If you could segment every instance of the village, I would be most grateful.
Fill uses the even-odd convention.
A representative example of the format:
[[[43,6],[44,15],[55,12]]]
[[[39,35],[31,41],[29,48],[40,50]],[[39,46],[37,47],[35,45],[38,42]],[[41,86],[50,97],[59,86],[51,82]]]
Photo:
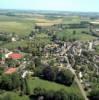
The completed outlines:
[[[94,89],[94,80],[97,84],[99,82],[99,78],[96,76],[99,76],[99,66],[98,68],[99,60],[99,56],[96,52],[96,46],[98,46],[99,45],[99,41],[98,39],[86,42],[78,41],[63,41],[55,37],[54,36],[54,40],[52,37],[52,42],[48,44],[44,45],[45,46],[41,48],[42,53],[41,58],[41,65],[46,66],[53,66],[57,67],[61,70],[62,69],[69,69],[75,76],[75,80],[77,83],[79,87],[82,92],[83,95],[86,99],[86,93],[84,92],[90,92],[93,87]],[[27,77],[27,75],[34,75],[34,73],[35,73],[33,69],[32,70],[27,67],[32,64],[33,64],[33,60],[35,57],[39,57],[41,55],[36,54],[34,58],[33,53],[29,53],[29,54],[27,57],[24,51],[23,49],[23,51],[19,48],[18,48],[13,51],[6,48],[0,48],[0,67],[2,67],[4,68],[4,72],[2,73],[9,75],[17,72],[20,73],[20,74],[23,79]],[[35,33],[40,31],[41,29],[44,33],[45,30],[44,29],[36,26],[35,30],[32,34],[27,37],[30,41],[34,39],[35,39],[36,35]],[[17,41],[17,38],[13,37],[11,39],[12,43],[13,42]],[[51,35],[48,31],[48,35],[51,36]],[[56,30],[54,33],[54,35],[56,31],[57,32]],[[94,74],[94,77],[90,77],[93,76]],[[62,30],[60,29],[59,29],[60,31]],[[31,45],[30,46],[32,49]]]

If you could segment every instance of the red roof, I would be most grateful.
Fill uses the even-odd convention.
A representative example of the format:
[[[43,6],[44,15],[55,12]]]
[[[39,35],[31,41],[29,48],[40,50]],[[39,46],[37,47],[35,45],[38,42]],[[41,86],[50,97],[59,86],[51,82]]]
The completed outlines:
[[[18,70],[15,68],[7,68],[9,69],[5,69],[7,70],[3,73],[7,74],[11,74],[16,72]]]
[[[9,55],[9,58],[16,59],[20,59],[24,56],[21,54],[17,53],[13,53]]]

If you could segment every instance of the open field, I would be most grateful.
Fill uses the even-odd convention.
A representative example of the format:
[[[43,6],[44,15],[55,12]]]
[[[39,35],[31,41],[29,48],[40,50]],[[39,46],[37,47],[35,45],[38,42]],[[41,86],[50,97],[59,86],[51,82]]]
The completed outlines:
[[[57,33],[57,36],[61,38],[65,37],[67,40],[71,39],[75,39],[83,41],[87,41],[95,39],[96,37],[93,36],[88,34],[82,33],[82,31],[89,32],[89,30],[85,28],[86,29],[66,29],[64,32],[60,33],[62,32]],[[74,33],[73,35],[73,31],[76,31],[75,35]]]
[[[71,16],[63,18],[63,23],[66,24],[79,23],[82,21],[86,21],[90,22],[91,20],[88,18],[81,18],[77,16]]]
[[[2,16],[0,16],[0,32],[6,32],[10,33],[14,32],[19,35],[21,36],[22,35],[27,35],[31,32],[33,24],[33,21],[26,20],[23,18],[22,18],[18,17],[20,18],[16,17]]]
[[[78,96],[82,96],[79,89],[76,84],[77,83],[73,83],[73,85],[69,87],[59,84],[52,82],[51,82],[37,78],[37,77],[32,78],[34,79],[29,79],[28,82],[32,93],[34,88],[39,87],[43,88],[47,90],[51,90],[56,91],[62,89],[63,89],[68,93],[74,93],[78,95]],[[54,87],[54,88],[53,89],[53,87]]]
[[[59,84],[56,83],[43,80],[36,77],[32,78],[31,77],[28,81],[29,86],[31,94],[32,92],[33,94],[33,89],[39,87],[43,88],[49,91],[50,90],[57,91],[61,89],[63,89],[67,92],[65,93],[69,93],[72,94],[73,93],[79,96],[79,97],[83,97],[82,96],[79,89],[78,88],[76,84],[77,83],[72,83],[74,84],[70,87],[69,87]],[[29,97],[25,95],[21,96],[20,97],[18,92],[5,92],[1,94],[0,95],[0,100],[3,98],[9,98],[9,100],[29,100]]]
[[[22,41],[10,42],[2,45],[3,48],[14,49],[20,46],[21,47],[26,47],[27,45],[27,41],[23,40],[25,41]]]
[[[33,25],[37,24],[38,25],[42,25],[40,26],[44,25],[42,26],[47,26],[55,24],[63,22],[62,21],[62,19],[57,19],[52,21],[47,19],[41,18],[37,17],[39,18],[31,17],[26,17],[28,16],[21,17],[13,16],[15,17],[11,16],[8,16],[0,15],[0,32],[6,32],[10,33],[14,32],[19,35],[22,36],[23,35],[27,35],[31,32]]]

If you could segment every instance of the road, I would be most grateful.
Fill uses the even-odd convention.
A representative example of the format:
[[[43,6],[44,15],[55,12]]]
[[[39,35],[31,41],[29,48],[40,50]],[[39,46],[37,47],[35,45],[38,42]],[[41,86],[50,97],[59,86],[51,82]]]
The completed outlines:
[[[86,93],[83,88],[82,85],[79,80],[75,72],[75,70],[74,70],[69,62],[69,60],[67,56],[65,57],[67,61],[67,67],[75,76],[75,81],[77,84],[81,92],[83,97],[84,97],[84,100],[88,100],[87,95],[86,97]]]
[[[81,92],[83,97],[84,97],[84,100],[88,100],[87,95],[86,97],[86,93],[83,88],[82,85],[79,80],[73,68],[72,67],[68,67],[68,68],[75,76],[75,81],[77,84]]]

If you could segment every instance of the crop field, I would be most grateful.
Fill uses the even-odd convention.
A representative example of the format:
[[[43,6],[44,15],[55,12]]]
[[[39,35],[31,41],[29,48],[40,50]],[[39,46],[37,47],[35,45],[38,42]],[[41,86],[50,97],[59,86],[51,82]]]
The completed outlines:
[[[5,32],[10,33],[14,32],[19,35],[21,36],[22,35],[27,35],[31,32],[33,24],[33,21],[27,20],[26,20],[23,18],[12,17],[6,16],[0,16],[0,32]]]
[[[25,16],[25,17],[9,16],[0,15],[0,32],[5,32],[10,33],[14,32],[19,35],[22,36],[23,35],[27,35],[31,32],[33,25],[37,24],[38,25],[43,26],[47,26],[60,23],[62,22],[62,19],[53,20],[53,21],[47,19],[41,18],[37,17],[39,18],[31,17],[29,17]]]
[[[91,20],[88,18],[81,18],[77,16],[71,16],[63,18],[63,23],[65,24],[69,24],[80,23],[82,21],[86,21],[90,22]]]

